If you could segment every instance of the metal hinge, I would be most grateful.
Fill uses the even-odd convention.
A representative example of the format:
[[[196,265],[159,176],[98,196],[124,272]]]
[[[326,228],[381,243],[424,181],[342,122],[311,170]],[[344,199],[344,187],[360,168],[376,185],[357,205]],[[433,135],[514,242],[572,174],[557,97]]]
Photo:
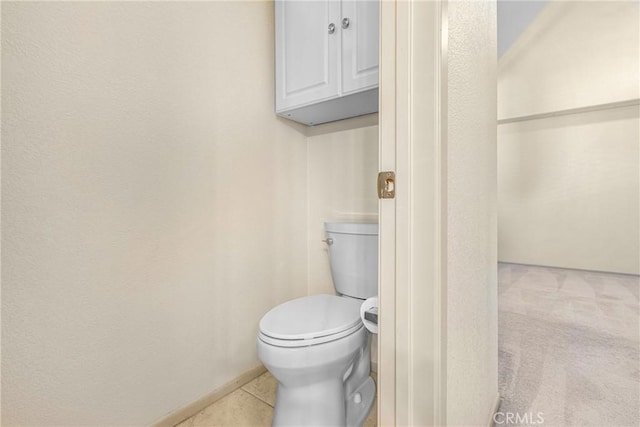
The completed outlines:
[[[386,171],[382,172],[379,172],[378,177],[377,183],[378,199],[391,199],[395,198],[395,172],[391,171]]]

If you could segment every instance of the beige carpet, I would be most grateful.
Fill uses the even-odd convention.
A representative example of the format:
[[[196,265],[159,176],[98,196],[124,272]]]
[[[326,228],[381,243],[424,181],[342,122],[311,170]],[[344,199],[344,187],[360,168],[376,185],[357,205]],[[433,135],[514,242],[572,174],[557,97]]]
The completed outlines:
[[[541,418],[544,426],[640,426],[640,308],[639,301],[640,277],[634,276],[510,264],[499,264],[499,388],[503,400],[500,407],[499,425],[538,425]],[[508,413],[514,414],[507,422]]]

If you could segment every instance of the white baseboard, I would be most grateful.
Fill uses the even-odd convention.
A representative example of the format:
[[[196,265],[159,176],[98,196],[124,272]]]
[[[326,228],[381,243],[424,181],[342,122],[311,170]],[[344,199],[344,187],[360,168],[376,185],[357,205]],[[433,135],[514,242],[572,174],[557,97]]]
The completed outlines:
[[[266,369],[262,364],[243,373],[238,377],[214,390],[192,403],[169,414],[153,423],[151,427],[172,427],[192,416],[227,395],[266,372]]]
[[[501,399],[499,393],[495,396],[495,400],[493,404],[487,425],[489,426],[487,427],[493,427],[495,423],[494,422],[494,417],[499,408],[501,401]]]

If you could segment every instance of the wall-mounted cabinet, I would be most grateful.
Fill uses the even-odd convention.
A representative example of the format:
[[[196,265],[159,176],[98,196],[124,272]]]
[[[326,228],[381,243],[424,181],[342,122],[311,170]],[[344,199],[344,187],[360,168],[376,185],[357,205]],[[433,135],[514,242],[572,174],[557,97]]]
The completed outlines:
[[[276,113],[289,119],[309,125],[313,125],[371,113],[378,111],[379,4],[378,0],[321,0],[317,1],[275,0],[275,52],[275,75]]]

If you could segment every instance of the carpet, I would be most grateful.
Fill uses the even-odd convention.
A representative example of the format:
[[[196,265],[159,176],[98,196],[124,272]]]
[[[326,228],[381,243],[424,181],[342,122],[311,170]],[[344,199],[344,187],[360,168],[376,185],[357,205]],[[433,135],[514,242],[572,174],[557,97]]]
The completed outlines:
[[[495,425],[594,426],[640,426],[640,277],[636,276],[512,264],[499,264],[499,389],[502,399]]]

